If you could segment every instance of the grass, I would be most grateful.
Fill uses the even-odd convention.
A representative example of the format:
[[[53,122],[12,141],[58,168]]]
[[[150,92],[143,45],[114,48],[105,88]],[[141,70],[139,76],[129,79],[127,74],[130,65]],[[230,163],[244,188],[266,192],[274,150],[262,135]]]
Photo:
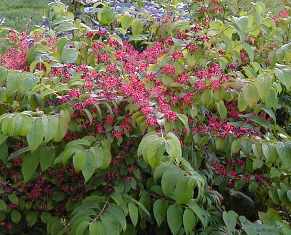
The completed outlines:
[[[0,17],[4,17],[5,21],[4,25],[10,27],[15,28],[19,31],[23,31],[27,30],[28,25],[40,24],[43,15],[45,15],[47,8],[48,0],[0,0]]]

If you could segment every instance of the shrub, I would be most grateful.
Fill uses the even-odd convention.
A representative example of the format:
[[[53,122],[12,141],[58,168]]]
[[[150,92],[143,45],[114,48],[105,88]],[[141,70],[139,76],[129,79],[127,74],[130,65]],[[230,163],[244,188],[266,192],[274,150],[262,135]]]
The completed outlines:
[[[291,148],[289,124],[290,66],[290,47],[288,30],[290,23],[287,7],[275,15],[270,14],[264,3],[258,2],[240,16],[219,1],[211,0],[207,9],[199,0],[195,5],[195,18],[188,20],[167,17],[148,28],[138,17],[128,16],[126,23],[107,6],[100,9],[97,20],[105,26],[93,30],[72,15],[62,3],[50,3],[49,29],[35,28],[29,35],[5,28],[1,29],[1,35],[5,40],[1,57],[0,130],[1,184],[3,189],[0,204],[1,232],[8,234],[186,234],[290,234],[290,211],[291,197],[290,184]],[[123,39],[116,33],[116,27],[122,32]]]

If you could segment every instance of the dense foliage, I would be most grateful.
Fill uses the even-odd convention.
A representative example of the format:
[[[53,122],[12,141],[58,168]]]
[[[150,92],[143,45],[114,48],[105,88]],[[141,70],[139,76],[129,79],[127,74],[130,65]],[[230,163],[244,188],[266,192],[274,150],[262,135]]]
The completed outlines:
[[[152,6],[146,12],[121,10],[118,1],[86,6],[85,1],[68,9],[60,0],[51,3],[47,22],[41,27],[36,27],[29,33],[21,33],[9,28],[1,28],[0,85],[0,234],[87,234],[91,235],[140,234],[207,234],[290,235],[291,189],[291,30],[290,5],[285,1],[276,2],[266,1],[261,2],[217,0],[198,1],[175,1],[157,1],[160,13]],[[146,6],[147,1],[132,1],[132,6]]]
[[[12,0],[14,1],[6,0],[0,0],[0,24],[15,28],[21,31],[29,31],[33,25],[41,22],[43,16],[48,8],[48,0]]]

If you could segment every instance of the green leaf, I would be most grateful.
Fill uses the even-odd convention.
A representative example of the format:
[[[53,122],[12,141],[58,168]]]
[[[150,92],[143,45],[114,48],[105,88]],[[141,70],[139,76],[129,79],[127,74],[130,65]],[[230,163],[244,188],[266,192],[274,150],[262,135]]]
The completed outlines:
[[[132,22],[133,18],[129,15],[125,14],[123,15],[119,18],[120,24],[121,22],[121,27],[125,30],[127,30],[130,26]]]
[[[238,97],[238,108],[239,112],[242,112],[246,110],[247,106],[247,104],[244,98],[244,96],[241,92]]]
[[[192,200],[195,184],[195,182],[193,178],[189,178],[184,176],[178,178],[176,186],[174,193],[176,201],[179,204],[184,204],[188,203],[191,198]]]
[[[161,157],[163,156],[164,150],[164,140],[155,133],[150,133],[146,135],[145,135],[138,147],[138,156],[143,156],[144,160],[153,168],[157,167],[160,163]]]
[[[238,139],[236,140],[234,140],[231,145],[231,155],[232,155],[236,154],[240,152],[240,140]]]
[[[5,142],[8,137],[9,136],[2,135],[0,132],[0,145],[1,145]]]
[[[8,147],[5,141],[4,143],[0,144],[0,160],[4,162],[5,163],[7,162],[8,154]]]
[[[247,29],[248,31],[248,16],[243,16],[239,17],[233,17],[233,19],[234,25],[237,30],[240,37],[240,40],[243,42],[245,40]]]
[[[10,136],[14,136],[15,132],[15,118],[13,114],[12,115],[8,115],[4,118],[3,119],[1,124],[2,132],[5,135]]]
[[[21,169],[24,179],[25,182],[29,181],[32,177],[36,171],[39,164],[40,159],[39,158],[40,156],[38,151],[36,151],[24,156],[22,165],[22,169]]]
[[[291,203],[291,190],[288,190],[287,193],[287,197],[290,203]]]
[[[284,59],[284,57],[288,58],[288,54],[290,59],[291,43],[291,42],[289,42],[283,45],[279,48],[276,51],[276,56],[278,60],[280,60]]]
[[[272,144],[263,143],[262,146],[262,151],[267,163],[271,163],[269,164],[275,163],[276,159],[277,161],[278,156],[276,151],[276,147]]]
[[[227,110],[223,101],[220,101],[216,103],[216,107],[218,112],[221,119],[225,119],[227,116]]]
[[[197,201],[191,200],[188,204],[189,208],[195,213],[201,222],[205,229],[205,227],[207,227],[209,220],[209,216],[208,212],[199,206],[196,202]]]
[[[11,220],[13,223],[18,224],[20,221],[22,216],[21,216],[20,212],[19,212],[16,210],[12,210],[11,215],[10,213]]]
[[[57,136],[59,123],[59,118],[56,116],[49,116],[48,119],[48,125],[47,123],[48,128],[46,129],[45,127],[45,135],[44,133],[45,138],[45,142],[48,142],[55,138]]]
[[[174,204],[175,205],[170,205],[167,210],[167,220],[171,233],[174,235],[178,234],[182,225],[183,217],[182,212],[183,214],[182,208]]]
[[[159,139],[155,141],[151,141],[150,147],[145,148],[143,152],[144,160],[153,168],[157,167],[159,165],[164,152],[164,142],[160,137]]]
[[[127,224],[125,215],[123,211],[120,207],[116,206],[112,206],[108,209],[107,213],[111,214],[114,219],[119,223],[122,228],[123,231],[126,231]]]
[[[55,149],[54,147],[50,147],[44,146],[45,147],[41,147],[38,152],[39,154],[40,162],[40,164],[42,171],[48,170],[47,169],[52,166],[55,158]]]
[[[186,235],[187,234],[191,235],[194,228],[197,223],[197,220],[195,215],[192,210],[191,210],[187,208],[186,208],[183,215],[183,224]]]
[[[272,109],[262,108],[262,110],[266,113],[272,118],[275,123],[276,123],[276,116]]]
[[[227,211],[229,212],[224,211],[223,213],[223,217],[224,223],[225,223],[229,234],[233,234],[235,231],[235,229],[237,221],[238,215],[233,211]]]
[[[137,36],[141,34],[142,34],[144,27],[143,22],[137,19],[134,19],[131,24],[131,27],[133,36]]]
[[[276,68],[275,71],[275,73],[280,82],[286,87],[289,92],[291,89],[291,83],[290,79],[291,75],[291,69],[287,68],[281,68],[283,69]]]
[[[95,172],[95,171],[97,167],[97,160],[98,156],[94,155],[92,152],[88,151],[86,153],[86,160],[85,164],[82,168],[82,173],[84,177],[86,183],[91,177],[92,177]]]
[[[217,150],[220,151],[225,151],[225,146],[226,142],[225,139],[218,137],[216,137],[215,140],[215,145]]]
[[[66,20],[66,19],[61,22],[60,21],[56,27],[54,27],[54,31],[58,33],[63,33],[72,31],[78,29],[74,26],[74,22],[71,20]]]
[[[254,107],[257,103],[259,99],[259,95],[257,90],[254,84],[248,84],[250,85],[246,85],[243,89],[244,100],[245,100],[249,107]]]
[[[10,93],[18,92],[17,91],[19,88],[19,81],[18,83],[19,78],[18,75],[20,75],[16,72],[10,72],[8,73],[7,82],[7,91]]]
[[[148,147],[152,145],[150,144],[156,141],[160,141],[161,137],[156,134],[158,133],[152,132],[147,134],[142,138],[142,139],[138,147],[137,154],[139,156],[143,156],[144,150],[148,148]]]
[[[253,47],[246,43],[244,43],[243,46],[247,53],[249,57],[250,61],[250,62],[254,61],[254,55],[255,47]]]
[[[153,205],[153,213],[158,225],[160,226],[163,222],[166,217],[167,212],[168,204],[165,200],[159,199],[155,201]]]
[[[0,211],[6,211],[7,210],[7,206],[5,202],[5,200],[4,202],[1,198],[0,201]]]
[[[268,121],[266,121],[266,120],[259,117],[255,115],[254,115],[250,114],[252,115],[247,115],[248,119],[261,126],[265,128],[266,129],[272,128],[272,124]]]
[[[97,167],[101,169],[105,169],[110,165],[112,157],[111,152],[111,144],[108,140],[104,139],[101,142],[101,148],[99,153],[97,153],[98,158],[102,159],[102,164],[97,164]]]
[[[24,137],[28,135],[28,134],[31,129],[33,122],[33,118],[25,116],[22,116],[21,125],[22,126],[18,129],[17,133],[19,136],[23,136]]]
[[[101,222],[97,221],[98,222],[95,222],[91,224],[90,223],[89,230],[89,235],[105,235],[105,230],[104,226]]]
[[[178,113],[177,114],[178,119],[182,122],[182,123],[188,132],[190,130],[189,127],[188,119],[187,115]]]
[[[58,142],[62,140],[64,137],[67,131],[70,120],[70,114],[68,110],[61,110],[59,115],[58,116],[58,125],[56,135],[54,137],[54,141]]]
[[[166,135],[166,143],[165,148],[166,146],[166,151],[169,155],[172,158],[179,161],[182,157],[182,150],[180,141],[174,133],[170,132]]]
[[[164,174],[162,176],[161,184],[163,193],[167,196],[173,198],[174,198],[174,194],[176,186],[177,183],[180,177],[184,177],[183,176],[181,172],[176,169],[178,168],[170,167],[172,168],[168,168]]]
[[[132,197],[127,195],[124,195],[124,196],[136,204],[139,208],[140,209],[149,217],[151,217],[149,212],[145,206],[143,205],[144,204],[136,200]]]
[[[31,227],[37,222],[38,215],[37,213],[33,211],[29,211],[26,215],[25,217],[27,222],[28,226]]]
[[[136,226],[138,221],[138,217],[139,213],[138,212],[138,208],[134,203],[130,202],[129,204],[128,202],[129,215],[132,222],[134,226]]]
[[[89,224],[89,222],[87,221],[82,221],[78,226],[76,230],[76,233],[74,234],[79,235],[84,235],[87,233],[85,233],[88,228]]]
[[[7,82],[7,90],[9,94],[13,95],[16,93],[23,94],[27,94],[31,93],[32,88],[34,87],[37,82],[37,80],[33,74],[32,73],[24,72],[9,71],[8,73]]]
[[[19,200],[16,194],[14,193],[10,194],[8,196],[9,201],[14,204],[18,205],[19,204]]]
[[[275,209],[269,208],[268,208],[267,212],[263,213],[265,212],[259,212],[259,216],[260,220],[262,220],[263,223],[269,224],[273,224],[277,223],[275,222],[282,219],[281,218],[279,214]]]
[[[272,87],[272,83],[273,79],[270,75],[262,74],[258,76],[255,82],[255,85],[258,91],[258,93],[263,102],[265,103],[267,107],[276,108],[276,107],[278,104],[278,99],[276,90]]]
[[[65,64],[71,63],[73,63],[71,64],[76,63],[78,56],[78,52],[76,48],[65,47],[62,51],[61,58],[61,62]]]
[[[23,121],[23,115],[19,114],[16,114],[13,118],[13,124],[14,124],[13,126],[14,130],[12,130],[13,134],[12,132],[10,136],[19,136],[23,130],[24,129],[23,126],[24,122]]]
[[[99,22],[103,25],[110,25],[114,20],[115,16],[113,10],[112,11],[111,7],[106,6],[104,7],[98,12],[98,17],[97,15]]]
[[[279,168],[272,167],[270,171],[270,177],[273,178],[277,178],[281,176],[281,172],[277,169]]]
[[[115,222],[110,215],[106,214],[107,215],[102,216],[101,219],[103,226],[105,229],[105,234],[108,235],[120,235],[121,229],[119,225],[120,224],[115,223]]]
[[[44,136],[44,130],[43,123],[41,118],[35,118],[33,122],[32,126],[27,136],[28,145],[29,145],[31,151],[34,151],[42,144]]]
[[[289,143],[286,143],[280,142],[276,144],[276,148],[279,158],[280,159],[282,164],[281,165],[282,169],[284,169],[289,170],[291,167],[291,147]]]
[[[82,150],[81,150],[79,151],[78,151],[74,154],[73,159],[73,163],[74,167],[77,172],[81,171],[85,166],[86,162],[87,152],[86,152]]]
[[[261,74],[256,78],[255,83],[255,85],[257,89],[259,95],[262,100],[266,100],[265,99],[268,95],[268,93],[270,89],[272,86],[272,82],[273,78],[270,75],[266,74]]]

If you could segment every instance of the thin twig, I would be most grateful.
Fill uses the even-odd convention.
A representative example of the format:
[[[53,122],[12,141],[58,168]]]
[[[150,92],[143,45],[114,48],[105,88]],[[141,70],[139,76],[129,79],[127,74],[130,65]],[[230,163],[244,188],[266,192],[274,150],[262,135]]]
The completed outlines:
[[[108,204],[109,204],[109,201],[107,200],[104,205],[102,209],[101,210],[94,219],[91,223],[94,223],[99,219],[106,209]]]

